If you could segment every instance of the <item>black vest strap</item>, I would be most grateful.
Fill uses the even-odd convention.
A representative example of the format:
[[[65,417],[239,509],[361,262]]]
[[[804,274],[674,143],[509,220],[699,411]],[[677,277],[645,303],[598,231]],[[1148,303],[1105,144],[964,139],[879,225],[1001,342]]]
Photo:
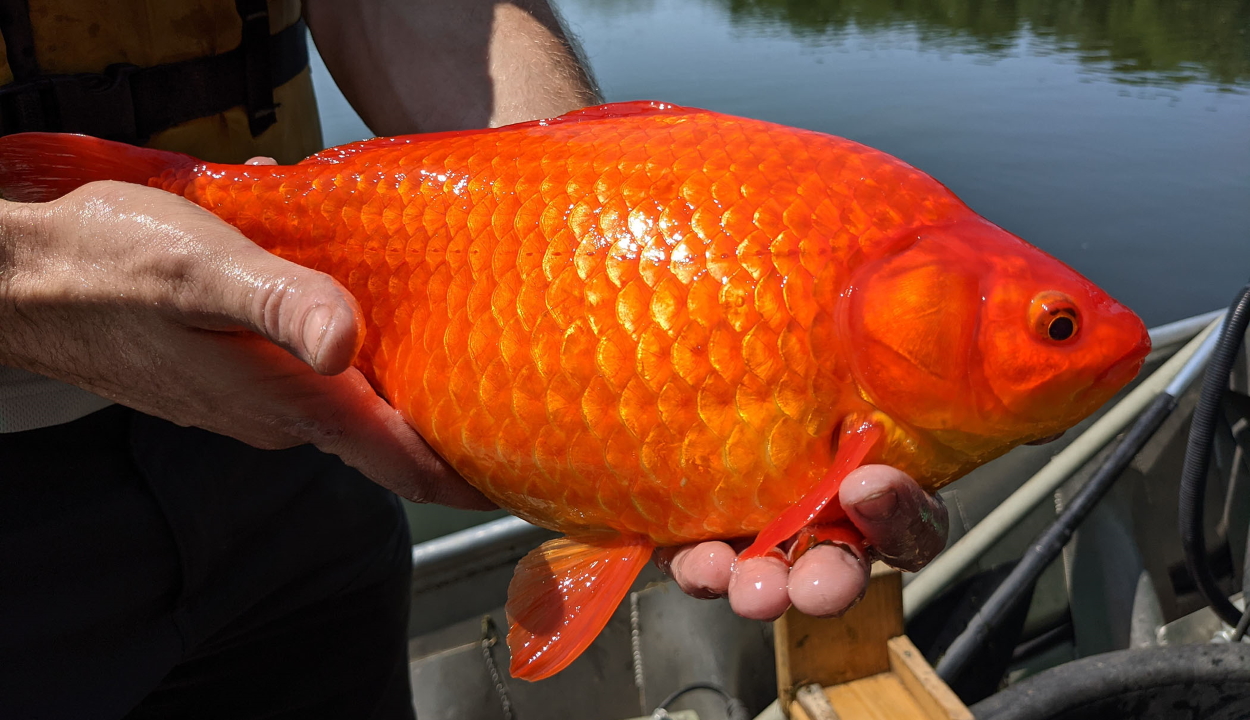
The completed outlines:
[[[0,0],[0,23],[15,81],[0,88],[0,135],[29,131],[73,132],[141,144],[160,131],[197,118],[213,116],[234,107],[246,107],[251,134],[255,137],[277,121],[273,89],[290,81],[308,66],[306,26],[302,19],[270,37],[266,0],[235,0],[244,24],[241,46],[223,54],[144,68],[126,64],[111,65],[101,74],[39,75],[26,0]]]

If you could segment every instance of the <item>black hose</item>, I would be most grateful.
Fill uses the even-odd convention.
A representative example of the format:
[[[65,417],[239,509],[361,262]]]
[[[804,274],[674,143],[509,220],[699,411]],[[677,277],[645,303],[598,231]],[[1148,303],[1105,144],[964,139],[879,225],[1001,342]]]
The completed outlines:
[[[1204,498],[1214,432],[1222,398],[1228,386],[1229,375],[1250,321],[1250,284],[1240,292],[1232,306],[1205,373],[1201,395],[1194,413],[1187,446],[1180,488],[1178,511],[1180,532],[1187,568],[1199,591],[1215,613],[1226,623],[1236,626],[1242,615],[1219,587],[1208,561],[1204,529]]]
[[[944,654],[936,669],[937,674],[949,685],[957,681],[996,628],[1021,597],[1033,587],[1042,573],[1061,552],[1077,528],[1176,406],[1177,398],[1162,391],[1137,419],[1122,440],[1094,474],[1072,498],[1057,519],[1038,536],[1009,575],[1002,582]]]
[[[693,682],[673,692],[661,702],[653,713],[653,717],[662,710],[667,711],[668,706],[687,693],[698,690],[710,691],[720,695],[726,704],[726,711],[728,720],[747,720],[749,713],[744,704],[739,700],[731,695],[722,686],[709,682]]]

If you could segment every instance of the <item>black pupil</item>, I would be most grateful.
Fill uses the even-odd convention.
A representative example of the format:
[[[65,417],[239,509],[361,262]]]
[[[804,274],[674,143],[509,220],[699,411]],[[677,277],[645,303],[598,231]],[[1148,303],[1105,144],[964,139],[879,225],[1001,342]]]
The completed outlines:
[[[1051,339],[1057,341],[1067,340],[1073,335],[1075,328],[1074,322],[1070,317],[1060,316],[1053,319],[1048,328],[1048,334]]]

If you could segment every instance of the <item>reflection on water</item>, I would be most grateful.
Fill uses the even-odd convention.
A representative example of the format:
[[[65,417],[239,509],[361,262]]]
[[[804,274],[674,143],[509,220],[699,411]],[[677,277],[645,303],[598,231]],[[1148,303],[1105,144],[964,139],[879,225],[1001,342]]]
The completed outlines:
[[[771,32],[783,27],[803,39],[826,40],[849,32],[870,33],[884,29],[913,28],[922,43],[996,55],[1012,52],[1025,31],[1126,81],[1176,83],[1202,79],[1229,86],[1250,79],[1250,3],[1243,0],[1199,0],[1191,3],[1161,0],[891,0],[717,0],[728,9],[733,22],[751,31]]]

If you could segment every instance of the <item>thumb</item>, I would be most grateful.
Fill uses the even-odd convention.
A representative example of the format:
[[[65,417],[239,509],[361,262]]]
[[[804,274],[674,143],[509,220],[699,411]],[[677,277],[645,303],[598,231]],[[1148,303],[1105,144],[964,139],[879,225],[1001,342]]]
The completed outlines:
[[[192,325],[217,330],[239,326],[253,331],[284,349],[323,375],[337,374],[348,368],[364,340],[363,315],[355,298],[341,285],[327,274],[301,266],[269,253],[217,218],[209,217],[221,226],[221,239],[210,252],[204,255],[206,262],[189,298],[180,304],[190,312]]]

